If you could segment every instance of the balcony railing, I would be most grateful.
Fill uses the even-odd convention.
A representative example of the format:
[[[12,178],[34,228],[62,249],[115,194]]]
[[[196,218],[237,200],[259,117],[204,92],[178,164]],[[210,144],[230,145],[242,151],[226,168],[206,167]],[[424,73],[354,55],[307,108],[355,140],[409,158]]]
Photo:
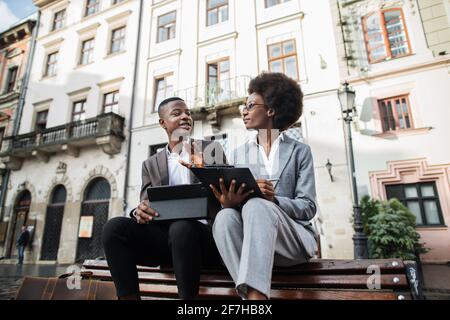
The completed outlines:
[[[124,138],[124,118],[114,113],[109,113],[81,121],[72,122],[68,124],[20,135],[8,137],[4,138],[1,148],[0,157],[8,157],[3,162],[8,162],[11,157],[20,158],[25,158],[38,152],[42,154],[48,154],[67,149],[68,148],[73,151],[83,146],[94,145],[96,144],[102,147],[103,151],[109,154],[114,154],[120,152],[120,144]]]
[[[192,109],[196,109],[223,106],[227,106],[242,102],[247,95],[248,84],[249,84],[251,78],[248,76],[238,76],[240,77],[230,78],[213,83],[209,83],[177,91],[174,95],[179,97],[186,101],[186,104]]]

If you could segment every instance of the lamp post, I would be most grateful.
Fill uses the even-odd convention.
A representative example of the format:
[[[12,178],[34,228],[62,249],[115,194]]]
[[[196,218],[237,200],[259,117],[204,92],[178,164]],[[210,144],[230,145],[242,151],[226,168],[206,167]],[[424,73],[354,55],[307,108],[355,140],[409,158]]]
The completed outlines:
[[[341,110],[346,126],[346,140],[349,163],[349,167],[351,176],[351,182],[353,202],[354,224],[354,228],[355,232],[353,237],[354,247],[354,255],[355,259],[364,259],[368,258],[367,237],[364,233],[363,229],[363,225],[361,217],[361,207],[359,206],[359,202],[357,189],[355,169],[352,138],[351,125],[353,119],[353,115],[355,111],[354,105],[355,97],[355,91],[349,87],[349,83],[345,82],[338,92],[338,97],[340,102]]]

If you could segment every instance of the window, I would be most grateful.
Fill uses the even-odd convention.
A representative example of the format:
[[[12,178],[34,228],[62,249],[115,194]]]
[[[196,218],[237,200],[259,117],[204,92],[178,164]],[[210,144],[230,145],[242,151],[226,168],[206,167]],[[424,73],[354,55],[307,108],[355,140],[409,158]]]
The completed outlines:
[[[288,40],[282,42],[273,44],[268,46],[269,68],[270,72],[280,72],[285,74],[293,79],[298,80],[298,73],[297,56],[296,49],[295,40]]]
[[[207,66],[207,84],[206,101],[211,104],[224,101],[229,100],[231,92],[230,85],[230,65],[229,58],[228,58],[215,62],[209,63]]]
[[[45,111],[41,111],[37,112],[36,116],[35,129],[37,131],[41,131],[46,129],[48,114],[48,110],[43,110]]]
[[[291,0],[265,0],[265,6],[266,8],[270,7],[283,3],[290,1]]]
[[[47,55],[46,69],[44,75],[48,77],[57,75],[56,74],[56,68],[58,56],[58,52],[55,52]]]
[[[380,117],[382,124],[382,128],[383,132],[393,131],[397,130],[413,128],[413,123],[410,109],[408,96],[400,96],[398,97],[391,98],[380,100],[378,101],[380,113]]]
[[[228,20],[228,0],[208,0],[207,3],[207,26],[208,26],[223,22]]]
[[[159,105],[163,100],[172,96],[173,96],[173,75],[171,74],[163,77],[157,78],[155,80],[155,92],[154,107],[154,111],[156,112]]]
[[[217,84],[218,83],[222,80],[229,79],[230,75],[230,65],[229,60],[227,57],[226,59],[208,64],[208,84],[213,85]]]
[[[149,157],[159,152],[165,148],[167,144],[168,143],[164,143],[160,144],[154,145],[149,146]]]
[[[112,32],[110,53],[114,53],[119,52],[124,50],[125,40],[125,27],[119,27],[121,28],[114,29]]]
[[[396,198],[409,208],[412,213],[416,216],[416,225],[421,226],[444,225],[441,208],[435,182],[428,182],[424,183],[409,184],[395,185],[386,185],[386,194],[388,199]]]
[[[104,94],[103,101],[103,113],[108,113],[113,112],[118,114],[119,112],[118,108],[119,98],[119,91],[115,91],[108,93]]]
[[[100,0],[87,0],[86,5],[85,16],[88,16],[93,14],[99,11],[99,8]]]
[[[411,54],[411,52],[408,35],[402,10],[400,9],[389,9],[367,15],[363,19],[363,27],[369,62],[374,63],[386,60],[397,58]]]
[[[167,14],[158,17],[158,28],[157,43],[162,42],[171,39],[175,38],[176,16],[176,11],[174,11]]]
[[[94,43],[94,39],[92,38],[93,39],[89,39],[82,42],[81,49],[80,59],[79,64],[81,65],[85,65],[92,62],[93,60]]]
[[[54,16],[52,28],[52,31],[60,29],[64,27],[66,15],[66,8],[55,13]]]
[[[72,121],[77,121],[84,120],[85,118],[85,110],[86,100],[81,100],[73,103],[72,116]]]
[[[16,80],[17,76],[18,68],[19,67],[15,66],[11,68],[8,71],[7,81],[6,92],[7,93],[14,91],[15,87]]]

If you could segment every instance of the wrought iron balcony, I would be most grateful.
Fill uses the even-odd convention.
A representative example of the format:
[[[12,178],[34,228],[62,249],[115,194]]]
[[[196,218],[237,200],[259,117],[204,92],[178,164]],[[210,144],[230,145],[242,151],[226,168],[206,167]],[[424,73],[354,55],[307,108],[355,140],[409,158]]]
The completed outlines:
[[[233,113],[238,113],[238,107],[245,102],[248,86],[251,79],[249,76],[238,76],[240,77],[231,78],[212,83],[210,83],[180,90],[174,93],[174,95],[179,97],[186,101],[187,106],[192,109],[195,118],[201,117],[201,115],[205,115],[212,125],[217,126],[219,125],[218,117],[221,115]]]
[[[29,133],[15,136],[7,137],[3,139],[2,147],[0,153],[1,160],[5,163],[7,167],[13,170],[19,170],[24,159],[34,156],[43,161],[47,162],[51,154],[62,151],[77,157],[79,153],[80,148],[88,146],[96,145],[100,146],[105,153],[112,155],[120,152],[121,144],[124,139],[124,118],[114,113],[107,113],[99,116],[81,121],[76,121],[63,125]]]

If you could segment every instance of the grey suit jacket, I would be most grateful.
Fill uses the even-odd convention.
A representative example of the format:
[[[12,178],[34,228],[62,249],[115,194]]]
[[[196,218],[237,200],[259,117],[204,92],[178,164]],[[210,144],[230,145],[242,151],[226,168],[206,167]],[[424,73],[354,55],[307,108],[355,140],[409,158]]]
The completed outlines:
[[[164,149],[145,160],[142,164],[142,181],[140,195],[141,202],[144,200],[148,200],[147,187],[169,185],[168,163],[166,149]],[[218,142],[201,140],[200,142],[196,141],[198,146],[202,148],[201,149],[205,158],[205,164],[223,164],[227,162],[226,157],[222,148]],[[220,209],[220,206],[215,199],[209,199],[209,215],[212,220],[214,220],[215,216]],[[198,179],[191,173],[191,183],[199,183]],[[136,208],[130,212],[130,216],[134,218],[133,212]]]
[[[265,169],[258,148],[255,144],[248,142],[234,150],[230,155],[230,159],[236,167],[248,167],[256,178],[265,178],[280,179],[274,183],[276,202],[281,209],[298,224],[303,226],[318,236],[311,222],[315,215],[317,210],[314,169],[312,156],[310,147],[285,135],[284,140],[280,142],[274,168],[277,168],[274,175],[270,176]]]

